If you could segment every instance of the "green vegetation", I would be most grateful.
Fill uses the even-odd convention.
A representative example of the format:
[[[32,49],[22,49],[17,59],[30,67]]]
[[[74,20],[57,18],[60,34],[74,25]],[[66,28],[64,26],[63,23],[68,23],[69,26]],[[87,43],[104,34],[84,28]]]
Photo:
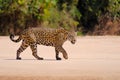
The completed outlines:
[[[63,27],[67,29],[73,28],[78,31],[78,35],[85,34],[90,32],[94,32],[96,25],[99,25],[100,22],[99,22],[102,17],[107,14],[108,15],[110,19],[119,20],[120,20],[120,0],[0,0],[0,35],[9,35],[9,33],[13,33],[18,34],[23,30],[27,28],[34,27],[50,27],[54,28]],[[100,25],[99,27],[101,27]]]
[[[82,32],[78,31],[77,34],[77,36],[82,36],[83,35]]]
[[[100,22],[99,22],[101,18],[107,15],[109,18],[109,19],[111,18],[118,19],[116,18],[120,19],[120,0],[79,0],[78,3],[78,8],[82,16],[81,15],[80,23],[83,27],[81,28],[84,30],[81,30],[85,33],[94,32],[95,26],[100,24]],[[101,20],[104,21],[104,19]],[[104,25],[103,23],[102,25]],[[99,27],[101,27],[100,25]]]

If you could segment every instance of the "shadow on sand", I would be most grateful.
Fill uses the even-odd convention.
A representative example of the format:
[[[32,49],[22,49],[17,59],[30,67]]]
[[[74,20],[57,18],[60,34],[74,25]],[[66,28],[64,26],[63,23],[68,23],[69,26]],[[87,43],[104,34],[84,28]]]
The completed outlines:
[[[23,59],[19,60],[13,59],[3,59],[6,60],[10,60],[23,61],[28,61],[26,60],[30,61],[28,60],[37,61],[59,61],[61,60],[51,59],[46,59],[42,60],[32,59]]]

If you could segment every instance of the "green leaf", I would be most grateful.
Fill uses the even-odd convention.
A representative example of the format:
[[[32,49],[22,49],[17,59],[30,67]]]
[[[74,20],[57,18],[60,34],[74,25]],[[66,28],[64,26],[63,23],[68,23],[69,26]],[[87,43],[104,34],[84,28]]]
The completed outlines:
[[[25,0],[18,0],[18,3],[19,5],[23,5],[25,2]]]

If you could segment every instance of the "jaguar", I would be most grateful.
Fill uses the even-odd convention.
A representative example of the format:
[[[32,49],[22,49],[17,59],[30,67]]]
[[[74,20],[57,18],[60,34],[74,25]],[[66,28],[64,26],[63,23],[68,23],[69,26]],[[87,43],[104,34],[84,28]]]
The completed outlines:
[[[43,60],[43,58],[38,56],[37,51],[37,45],[42,45],[55,47],[55,51],[56,55],[55,53],[56,60],[61,60],[61,58],[59,56],[60,51],[62,53],[64,58],[67,59],[68,59],[68,55],[64,48],[63,47],[64,42],[68,40],[69,41],[73,44],[75,44],[76,41],[75,32],[71,30],[67,30],[63,28],[58,29],[46,28],[29,28],[31,29],[26,29],[23,31],[17,36],[20,36],[16,39],[14,39],[15,35],[16,34],[10,34],[10,38],[13,42],[17,42],[16,43],[21,41],[22,39],[22,43],[18,50],[17,49],[16,58],[17,60],[21,60],[20,54],[28,47],[30,46],[31,51],[32,49],[32,54],[35,58],[39,60]]]

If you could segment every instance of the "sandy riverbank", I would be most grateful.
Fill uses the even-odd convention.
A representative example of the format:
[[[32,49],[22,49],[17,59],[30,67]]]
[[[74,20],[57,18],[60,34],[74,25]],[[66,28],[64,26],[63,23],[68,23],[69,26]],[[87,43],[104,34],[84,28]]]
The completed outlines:
[[[67,52],[69,56],[69,59],[67,60],[56,61],[55,58],[55,54],[54,49],[53,47],[49,47],[38,45],[38,55],[43,57],[45,59],[43,60],[36,60],[32,55],[30,48],[28,48],[21,54],[22,60],[18,61],[19,60],[15,60],[16,55],[16,51],[19,47],[21,43],[14,43],[11,41],[10,41],[9,37],[0,37],[0,80],[120,80],[120,37],[118,36],[102,36],[94,37],[96,36],[89,37],[91,36],[88,36],[84,37],[78,37],[77,42],[74,46],[70,42],[66,42],[63,47],[64,47]],[[60,55],[61,57],[63,56],[61,55]]]

